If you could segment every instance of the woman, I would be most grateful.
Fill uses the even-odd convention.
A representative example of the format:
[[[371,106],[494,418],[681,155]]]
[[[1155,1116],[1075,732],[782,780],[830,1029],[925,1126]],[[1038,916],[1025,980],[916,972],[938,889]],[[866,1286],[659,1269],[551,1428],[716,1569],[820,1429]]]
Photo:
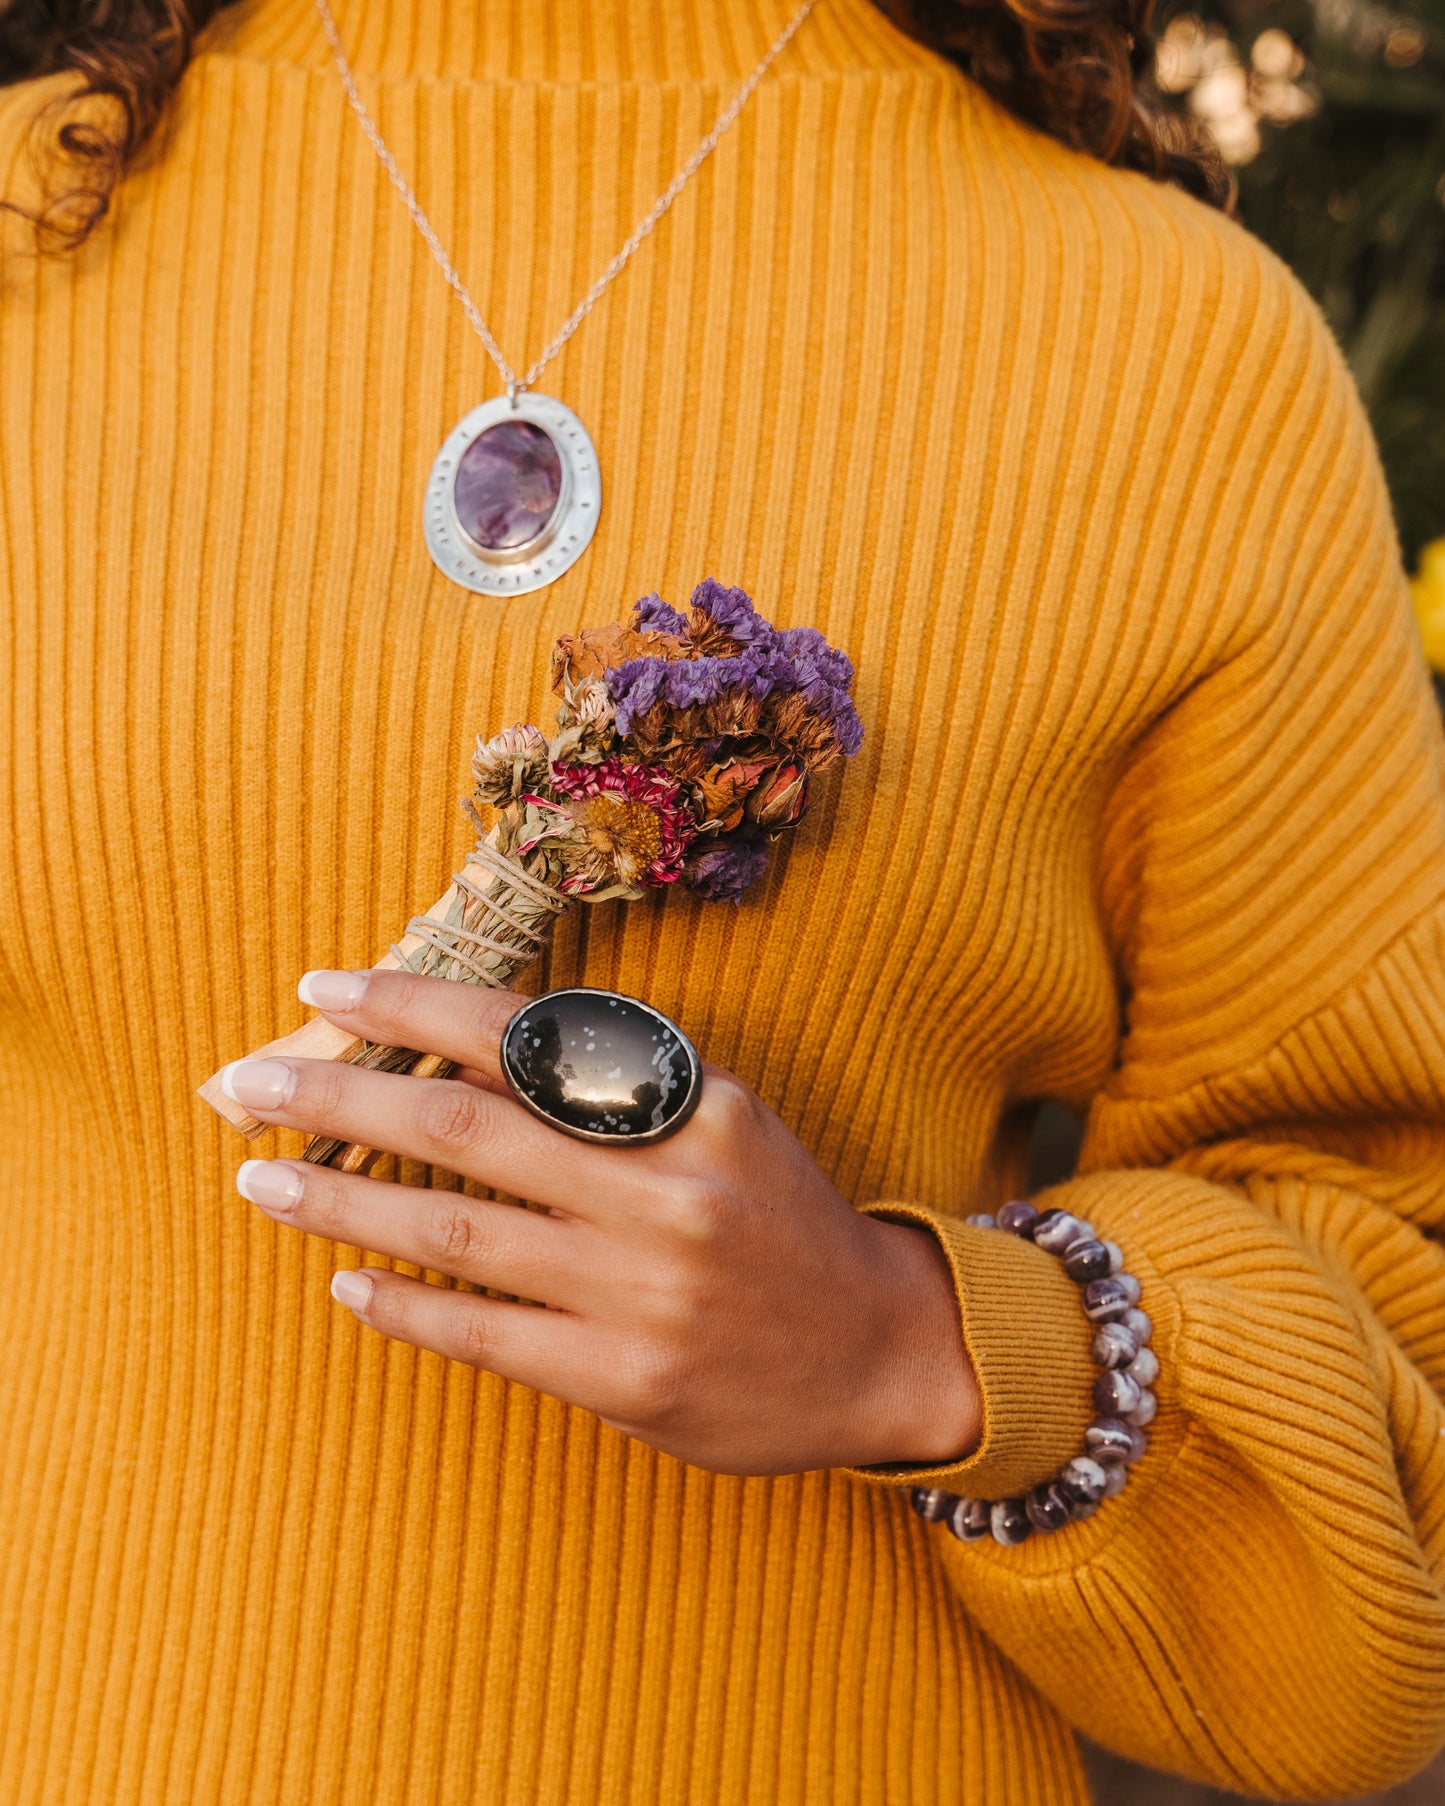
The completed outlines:
[[[0,106],[2,191],[71,249],[12,264],[0,318],[4,894],[7,1299],[3,1800],[18,1802],[1074,1802],[1086,1799],[1074,1731],[1147,1763],[1269,1797],[1359,1794],[1414,1771],[1445,1735],[1442,1172],[1445,1168],[1445,826],[1438,744],[1374,449],[1343,365],[1315,310],[1265,250],[1178,184],[1131,83],[1148,44],[1123,5],[1009,10],[818,0],[723,140],[547,371],[597,443],[606,500],[594,542],[557,583],[504,601],[468,593],[429,561],[419,502],[443,433],[500,384],[352,116],[314,0],[209,6],[47,11],[23,0],[3,15],[12,80]],[[496,1088],[504,1004],[463,987],[356,978],[466,845],[453,802],[474,732],[549,717],[549,647],[654,590],[677,602],[706,574],[745,587],[775,620],[816,625],[853,657],[866,740],[755,899],[732,911],[680,891],[567,915],[540,977],[638,995],[682,1024],[713,1064],[696,1118],[655,1149],[592,1148],[535,1123]],[[540,347],[791,18],[786,0],[337,0],[334,25],[364,104],[503,348]],[[909,1509],[908,1488],[997,1501],[1046,1485],[1081,1448],[1096,1376],[1079,1291],[1047,1251],[980,1223],[1023,1188],[1028,1122],[1047,1096],[1089,1109],[1079,1174],[1040,1197],[1118,1245],[1153,1321],[1159,1412],[1124,1491],[1050,1536],[964,1541]],[[297,1022],[294,986],[350,1030],[459,1059],[450,1082],[276,1061],[231,1072],[232,1094],[280,1131],[233,1195],[241,1143],[191,1095],[204,1073]],[[58,164],[34,161],[34,119],[82,70],[129,101],[129,127],[98,111]],[[300,1133],[323,1128],[400,1153],[402,1186],[299,1166]],[[134,155],[178,83],[156,154]],[[115,218],[87,235],[127,163]]]

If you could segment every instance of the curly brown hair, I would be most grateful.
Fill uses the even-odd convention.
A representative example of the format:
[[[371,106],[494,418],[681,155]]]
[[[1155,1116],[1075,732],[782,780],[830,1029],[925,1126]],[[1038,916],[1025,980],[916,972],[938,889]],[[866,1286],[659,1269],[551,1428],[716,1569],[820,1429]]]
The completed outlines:
[[[1152,85],[1155,47],[1147,29],[1155,0],[875,0],[899,28],[948,58],[1005,108],[1074,149],[1179,185],[1206,200],[1227,206],[1230,192],[1222,167],[1201,139],[1162,107]],[[0,87],[36,76],[74,72],[81,81],[55,104],[63,115],[55,139],[68,175],[35,210],[0,201],[0,205],[31,220],[44,247],[71,250],[85,241],[109,212],[117,184],[153,140],[194,51],[197,36],[230,0],[0,0]]]

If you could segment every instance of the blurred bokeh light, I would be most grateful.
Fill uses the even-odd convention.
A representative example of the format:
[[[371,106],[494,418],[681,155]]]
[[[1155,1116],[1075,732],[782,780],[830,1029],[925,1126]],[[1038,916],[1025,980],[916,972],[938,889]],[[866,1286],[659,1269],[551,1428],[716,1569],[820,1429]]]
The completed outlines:
[[[1427,544],[1445,536],[1445,0],[1411,0],[1406,7],[1356,0],[1198,0],[1163,11],[1157,24],[1159,87],[1213,137],[1237,184],[1239,217],[1287,261],[1323,308],[1349,360],[1378,437],[1407,559],[1415,570]]]

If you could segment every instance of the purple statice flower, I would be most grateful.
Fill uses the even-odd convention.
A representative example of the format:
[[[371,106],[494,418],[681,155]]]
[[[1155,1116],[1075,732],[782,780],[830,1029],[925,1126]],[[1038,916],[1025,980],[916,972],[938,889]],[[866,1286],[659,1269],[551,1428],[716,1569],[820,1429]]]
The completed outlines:
[[[810,714],[832,726],[840,749],[850,757],[861,745],[862,727],[849,692],[855,672],[850,660],[813,627],[778,630],[758,614],[746,593],[708,578],[695,589],[692,607],[724,630],[740,649],[735,656],[666,660],[650,657],[634,658],[605,671],[605,683],[615,708],[617,732],[626,736],[637,718],[659,704],[679,710],[708,706],[730,696],[762,701],[771,695],[800,693]],[[637,625],[673,632],[686,628],[683,617],[654,595],[636,604]]]
[[[629,660],[605,671],[605,681],[616,711],[617,732],[626,736],[636,718],[658,703],[678,710],[706,706],[729,696],[750,696],[760,701],[774,692],[800,689],[788,657],[781,653],[774,642],[760,642],[746,647],[737,657],[722,658],[710,656],[687,660],[664,660],[646,657]]]
[[[845,709],[832,722],[840,750],[846,758],[854,756],[861,746],[863,738],[863,726],[860,716],[850,700]]]
[[[851,757],[862,743],[862,726],[850,693],[855,673],[851,660],[840,650],[831,646],[816,628],[806,627],[783,630],[776,635],[797,680],[793,687],[801,691],[810,711],[834,725],[842,752]]]
[[[604,672],[606,687],[615,707],[617,733],[624,735],[631,731],[634,716],[643,714],[662,698],[663,682],[672,663],[659,658],[644,657],[629,660]]]
[[[750,597],[741,589],[726,586],[709,577],[697,586],[691,598],[692,607],[722,628],[740,645],[749,645],[774,639],[777,630],[757,612]]]
[[[654,593],[636,602],[634,610],[635,624],[639,629],[659,631],[678,636],[684,635],[687,630],[687,618]]]
[[[660,690],[661,699],[674,708],[696,707],[716,701],[730,687],[720,668],[732,661],[708,657],[700,659],[670,662]]]
[[[760,840],[724,844],[701,854],[685,871],[685,882],[707,900],[741,903],[744,891],[766,870],[768,856],[766,844]]]

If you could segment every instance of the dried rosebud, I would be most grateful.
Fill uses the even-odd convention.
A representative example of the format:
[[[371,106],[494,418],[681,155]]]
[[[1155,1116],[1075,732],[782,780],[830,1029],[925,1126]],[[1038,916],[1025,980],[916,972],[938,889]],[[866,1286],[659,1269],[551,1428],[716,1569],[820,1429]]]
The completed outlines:
[[[548,742],[538,728],[530,724],[520,724],[501,732],[484,742],[479,738],[472,764],[478,800],[504,806],[545,779],[549,764]]]
[[[713,832],[730,832],[741,824],[745,802],[759,781],[770,768],[766,760],[734,760],[723,764],[711,766],[695,783],[706,821]]]
[[[796,824],[807,808],[809,783],[806,767],[798,760],[788,760],[779,764],[751,792],[745,805],[745,814],[764,832],[775,832]]]

